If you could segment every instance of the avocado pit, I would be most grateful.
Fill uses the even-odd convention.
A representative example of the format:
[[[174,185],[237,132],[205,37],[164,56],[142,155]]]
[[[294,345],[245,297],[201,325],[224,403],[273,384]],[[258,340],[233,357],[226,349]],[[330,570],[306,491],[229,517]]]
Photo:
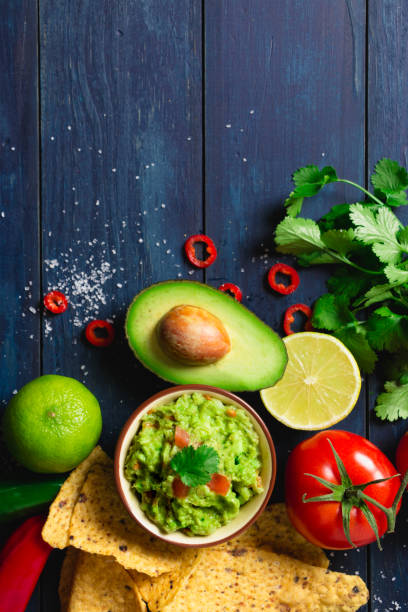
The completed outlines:
[[[180,305],[174,307],[165,314],[159,322],[157,330],[159,343],[163,351],[172,358],[182,363],[190,365],[206,365],[216,362],[228,353],[231,348],[230,338],[221,320],[202,307],[187,305]]]

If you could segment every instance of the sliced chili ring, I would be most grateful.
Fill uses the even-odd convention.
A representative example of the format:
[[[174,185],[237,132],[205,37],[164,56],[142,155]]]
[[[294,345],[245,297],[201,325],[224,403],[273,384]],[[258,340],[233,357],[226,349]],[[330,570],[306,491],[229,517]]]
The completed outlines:
[[[64,294],[60,292],[55,290],[50,292],[44,296],[43,302],[45,307],[51,312],[55,314],[59,314],[65,312],[68,307],[68,300]]]
[[[86,339],[94,346],[99,347],[106,347],[110,345],[113,341],[115,334],[114,328],[110,322],[103,320],[92,320],[87,326],[85,332]]]
[[[242,292],[240,288],[236,285],[232,283],[223,283],[222,285],[218,287],[218,290],[225,292],[231,293],[235,299],[239,302],[241,302],[242,298]]]
[[[268,273],[268,281],[271,288],[279,293],[284,295],[288,295],[292,293],[296,290],[299,285],[300,280],[297,271],[292,267],[286,264],[279,262],[281,263],[277,263],[271,267]],[[279,273],[289,277],[290,281],[288,285],[281,283],[276,283],[276,275]]]
[[[217,254],[217,250],[213,241],[207,236],[203,234],[197,234],[189,237],[185,243],[184,247],[186,255],[189,261],[194,265],[199,268],[206,268],[210,266],[216,260]],[[203,260],[197,258],[195,248],[195,244],[200,242],[204,243],[207,254],[208,252],[208,257]]]
[[[304,304],[300,303],[291,306],[287,309],[284,315],[284,321],[283,325],[286,336],[295,333],[291,328],[291,326],[294,322],[295,318],[294,315],[298,312],[302,312],[307,318],[305,325],[305,329],[310,329],[312,328],[307,326],[311,324],[312,311],[310,307]]]

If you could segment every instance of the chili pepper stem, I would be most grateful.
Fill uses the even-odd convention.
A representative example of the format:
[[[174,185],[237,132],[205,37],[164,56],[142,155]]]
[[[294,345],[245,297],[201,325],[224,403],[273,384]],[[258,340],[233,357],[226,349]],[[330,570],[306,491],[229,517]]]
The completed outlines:
[[[407,470],[401,482],[401,484],[393,503],[392,506],[387,508],[372,498],[361,491],[357,491],[357,495],[361,498],[377,507],[385,513],[387,520],[387,525],[388,527],[387,532],[394,533],[397,514],[397,507],[408,484],[408,470]]]

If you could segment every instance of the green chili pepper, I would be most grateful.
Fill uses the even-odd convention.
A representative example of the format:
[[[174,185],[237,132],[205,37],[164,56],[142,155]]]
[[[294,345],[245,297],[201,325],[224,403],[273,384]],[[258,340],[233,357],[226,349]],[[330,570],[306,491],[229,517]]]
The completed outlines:
[[[63,476],[51,480],[27,483],[11,481],[0,481],[0,523],[37,511],[52,501],[58,492],[60,487],[64,480]]]

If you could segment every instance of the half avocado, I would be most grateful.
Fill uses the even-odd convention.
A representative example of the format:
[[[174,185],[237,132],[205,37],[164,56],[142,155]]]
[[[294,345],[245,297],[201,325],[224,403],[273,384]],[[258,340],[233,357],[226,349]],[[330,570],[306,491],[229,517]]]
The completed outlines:
[[[185,281],[167,281],[150,286],[135,297],[128,310],[125,326],[128,340],[131,348],[143,365],[164,379],[179,384],[205,384],[236,391],[253,391],[272,386],[282,377],[287,363],[287,354],[285,346],[280,337],[254,314],[227,294],[199,282]],[[170,311],[175,312],[183,305],[202,311],[219,320],[227,332],[230,342],[229,351],[213,363],[190,365],[177,359],[164,346],[159,333],[160,327]]]

